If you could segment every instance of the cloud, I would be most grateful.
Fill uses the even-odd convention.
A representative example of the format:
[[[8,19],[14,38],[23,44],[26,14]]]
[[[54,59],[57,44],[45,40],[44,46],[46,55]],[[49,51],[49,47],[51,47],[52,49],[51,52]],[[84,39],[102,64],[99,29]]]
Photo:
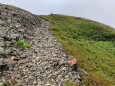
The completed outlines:
[[[115,0],[0,0],[0,3],[8,4],[16,6],[22,8],[35,14],[44,15],[50,14],[51,12],[53,13],[69,15],[80,17],[84,17],[90,19],[101,22],[108,25],[115,27],[115,23],[114,25],[115,19],[115,10],[114,12],[115,7],[114,2],[115,4]]]

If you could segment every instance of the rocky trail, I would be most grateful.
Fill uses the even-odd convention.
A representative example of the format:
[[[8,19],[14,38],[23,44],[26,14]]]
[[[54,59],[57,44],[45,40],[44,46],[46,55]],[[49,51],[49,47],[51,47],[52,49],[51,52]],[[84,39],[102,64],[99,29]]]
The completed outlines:
[[[37,16],[18,8],[7,5],[0,4],[0,86],[4,86],[5,82],[9,82],[10,86],[66,86],[64,82],[66,80],[70,80],[74,82],[78,83],[78,86],[83,86],[82,76],[87,75],[87,73],[79,69],[76,71],[72,71],[72,67],[68,64],[67,63],[74,57],[69,56],[64,53],[62,44],[58,42],[52,32],[48,29],[52,24],[45,20]],[[26,49],[20,48],[16,45],[18,40],[24,40],[28,43],[32,45],[30,49]]]

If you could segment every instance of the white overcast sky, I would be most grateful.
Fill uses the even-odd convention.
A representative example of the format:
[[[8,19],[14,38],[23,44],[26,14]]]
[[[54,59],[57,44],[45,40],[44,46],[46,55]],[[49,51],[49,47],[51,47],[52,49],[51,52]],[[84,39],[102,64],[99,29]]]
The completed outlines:
[[[22,8],[33,13],[34,14],[43,15],[47,15],[51,13],[51,12],[55,14],[62,14],[74,16],[78,17],[82,17],[90,19],[106,24],[115,28],[115,0],[0,0],[0,3],[8,4],[16,6],[20,8]]]

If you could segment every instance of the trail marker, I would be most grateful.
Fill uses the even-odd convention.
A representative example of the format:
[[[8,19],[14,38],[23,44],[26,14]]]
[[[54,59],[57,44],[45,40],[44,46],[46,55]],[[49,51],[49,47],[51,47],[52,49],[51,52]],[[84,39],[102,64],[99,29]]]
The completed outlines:
[[[70,59],[70,63],[71,65],[76,64],[76,59],[72,59],[71,61]]]

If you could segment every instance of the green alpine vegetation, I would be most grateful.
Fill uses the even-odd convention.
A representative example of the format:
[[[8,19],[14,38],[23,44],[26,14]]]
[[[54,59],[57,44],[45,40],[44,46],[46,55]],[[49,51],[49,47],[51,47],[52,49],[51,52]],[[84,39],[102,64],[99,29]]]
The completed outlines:
[[[17,43],[18,46],[24,48],[24,49],[31,48],[31,45],[26,43],[24,40],[18,40]]]
[[[68,16],[52,14],[53,15],[43,15],[39,16],[47,20],[52,23],[53,23],[53,26],[49,28],[52,32],[53,30],[55,37],[56,35],[57,40],[63,44],[64,51],[68,54],[72,56],[77,59],[79,66],[81,69],[89,73],[91,75],[89,76],[82,77],[84,78],[84,86],[115,86],[115,30],[110,27],[100,23],[90,20],[84,18]]]

